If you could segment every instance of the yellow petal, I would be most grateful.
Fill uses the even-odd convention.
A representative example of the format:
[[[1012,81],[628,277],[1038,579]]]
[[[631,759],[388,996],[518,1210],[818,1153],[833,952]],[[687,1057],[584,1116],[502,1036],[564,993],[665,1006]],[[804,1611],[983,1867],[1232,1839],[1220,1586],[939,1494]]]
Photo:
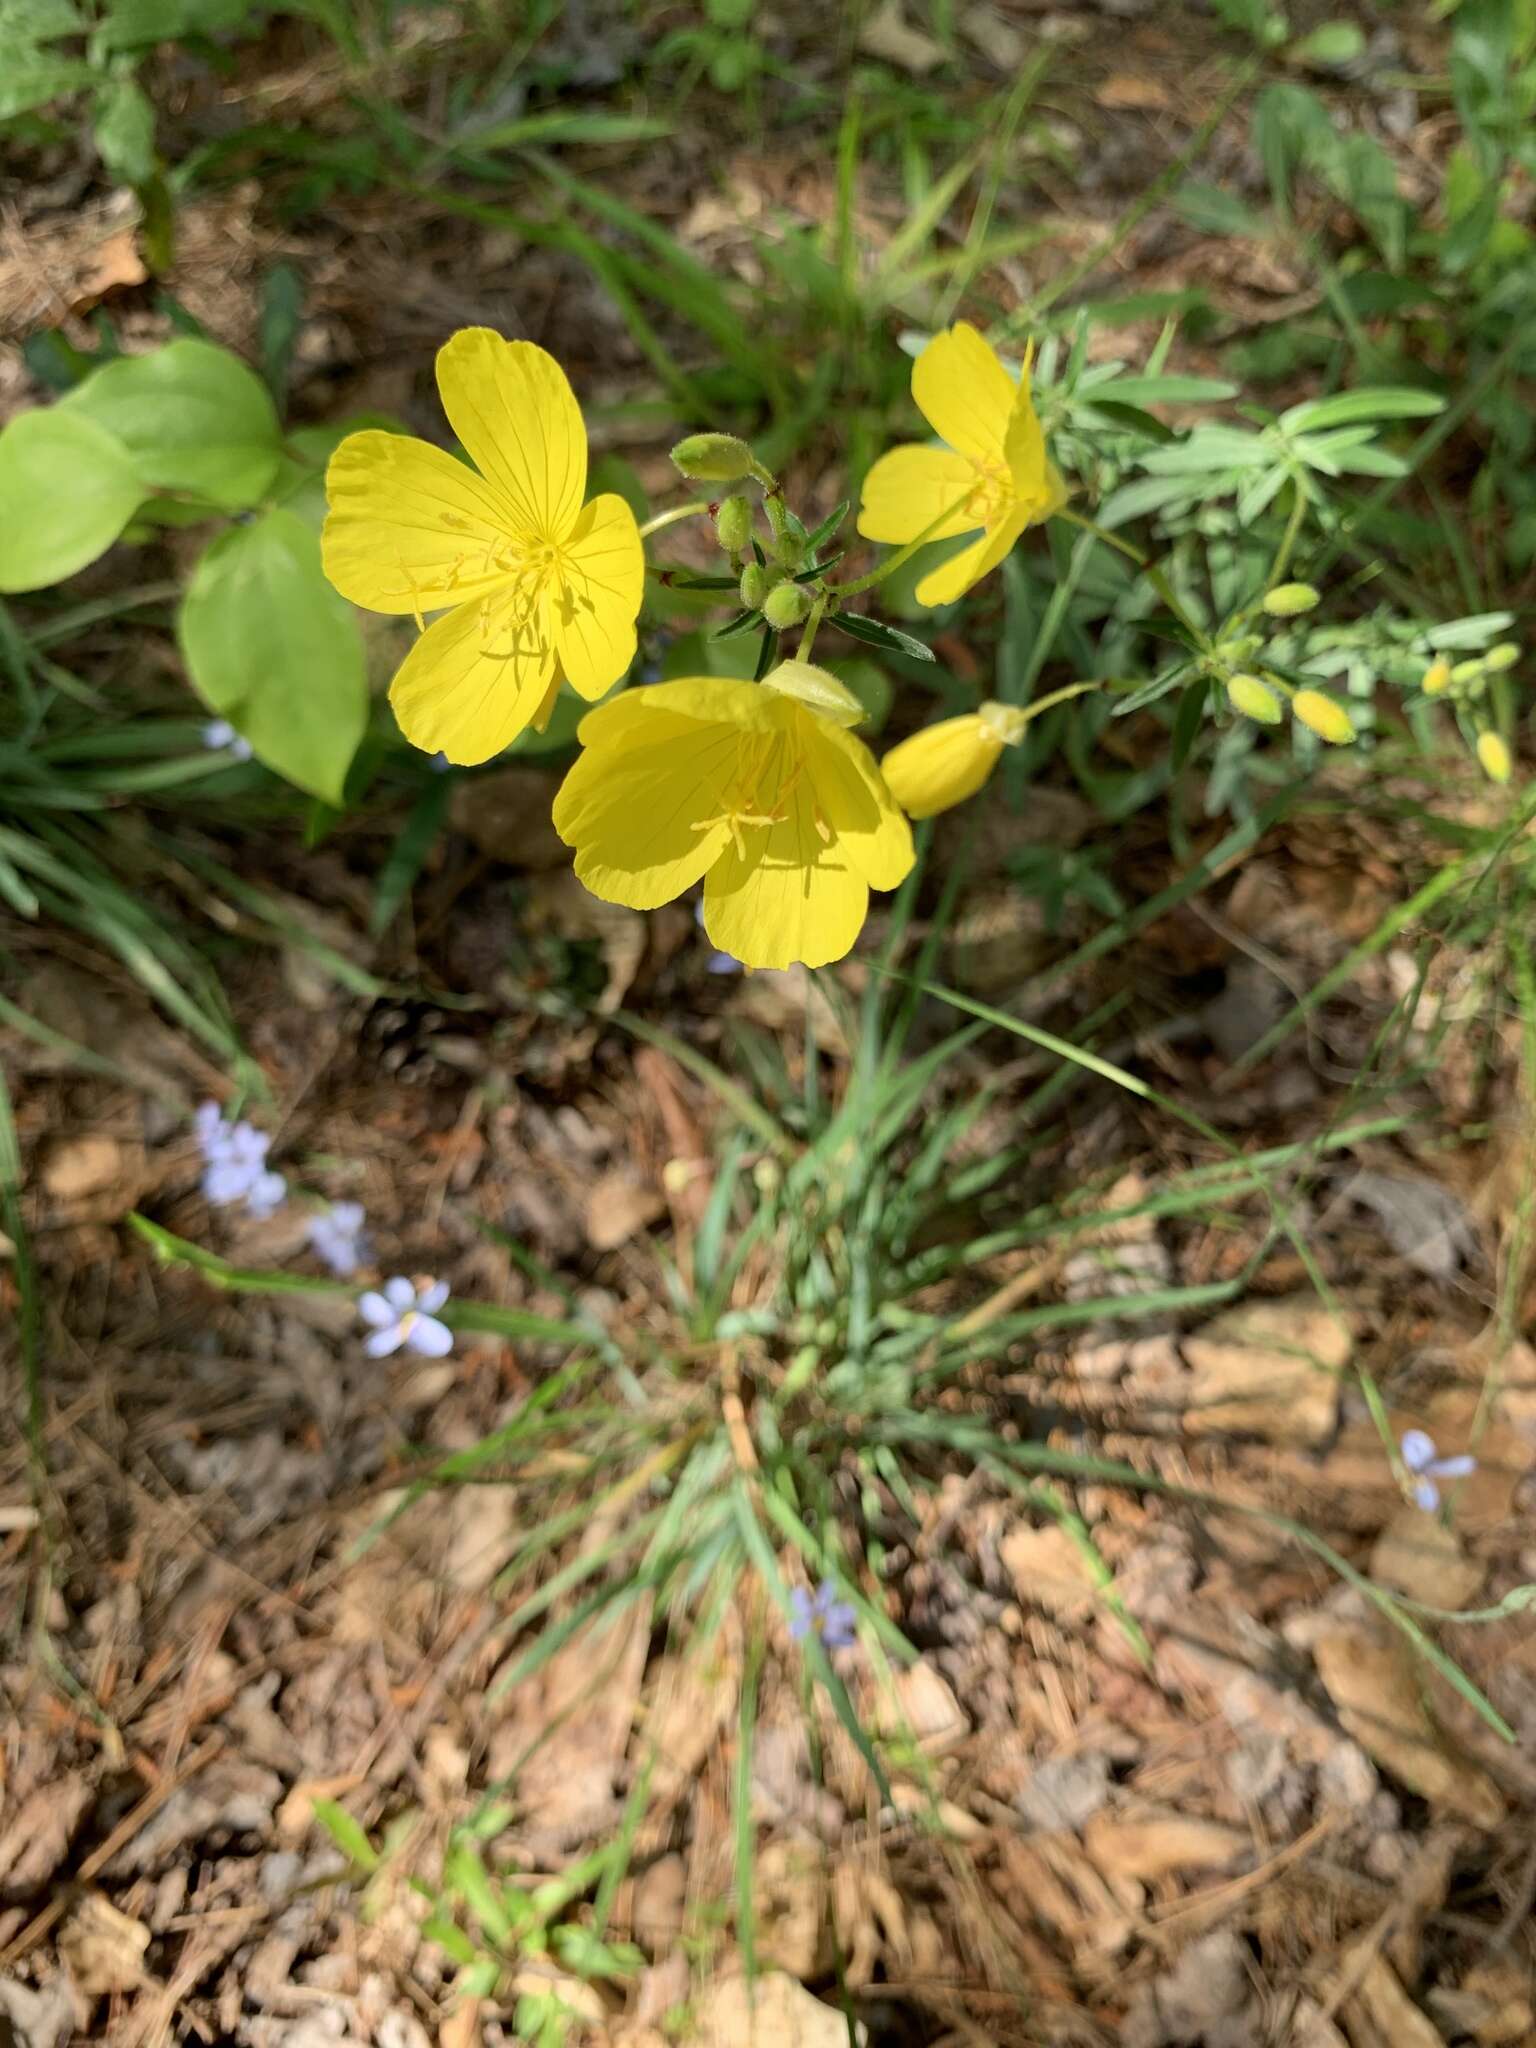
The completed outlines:
[[[917,406],[937,434],[954,449],[979,465],[997,467],[1006,463],[1005,443],[1018,388],[992,349],[975,328],[962,322],[935,336],[914,363],[911,389]]]
[[[618,495],[602,494],[584,508],[563,548],[563,575],[550,612],[561,663],[572,688],[588,699],[600,698],[628,669],[636,652],[636,620],[643,595],[645,568],[643,547],[631,508]]]
[[[420,439],[370,429],[347,437],[332,455],[325,477],[329,509],[322,535],[322,561],[327,578],[349,601],[375,611],[406,615],[438,610],[484,594],[508,581],[509,511],[487,484],[463,463]]]
[[[1001,523],[985,532],[972,544],[932,571],[917,585],[915,595],[921,605],[936,606],[953,601],[982,579],[1003,560],[1031,520],[1029,507],[1015,505]]]
[[[752,968],[785,968],[799,961],[814,968],[844,957],[856,941],[868,909],[868,887],[840,844],[825,845],[816,826],[815,804],[810,786],[803,777],[785,797],[785,817],[768,828],[748,832],[742,851],[729,841],[705,879],[704,927],[712,943]]]
[[[1005,456],[1016,492],[1021,499],[1034,500],[1045,496],[1047,459],[1043,432],[1034,407],[1026,370],[1015,394],[1005,437]]]
[[[868,748],[852,733],[818,718],[815,713],[800,709],[794,735],[822,816],[833,835],[835,847],[870,886],[882,889],[897,888],[913,866],[915,855],[910,829]]]
[[[973,489],[979,479],[973,463],[953,451],[930,446],[908,445],[894,448],[877,460],[864,479],[856,530],[866,539],[904,545]],[[939,539],[974,530],[979,521],[962,510],[948,519],[929,537]]]
[[[428,753],[442,752],[454,764],[473,765],[488,760],[510,744],[538,713],[555,671],[555,652],[534,621],[525,619],[513,592],[462,605],[427,628],[394,678],[389,697],[401,730],[411,744]]]
[[[553,806],[553,822],[561,837],[576,850],[575,872],[586,887],[604,900],[637,909],[657,908],[699,880],[729,841],[728,825],[716,820],[743,741],[740,727],[656,703],[672,684],[631,691],[587,716],[580,729],[584,750],[564,781]]]
[[[580,412],[565,373],[552,356],[532,343],[507,341],[488,328],[467,328],[453,335],[437,354],[436,373],[442,403],[453,430],[477,467],[507,502],[521,531],[550,541],[563,538],[577,521],[586,488],[587,438]]]
[[[925,819],[965,801],[985,784],[1001,754],[1003,741],[981,715],[969,714],[939,722],[912,735],[885,754],[881,768],[892,795],[910,817]]]
[[[729,678],[687,677],[627,691],[583,716],[577,737],[584,748],[625,746],[642,741],[656,713],[665,712],[693,721],[735,725],[749,731],[764,731],[776,722],[781,701],[754,684]]]

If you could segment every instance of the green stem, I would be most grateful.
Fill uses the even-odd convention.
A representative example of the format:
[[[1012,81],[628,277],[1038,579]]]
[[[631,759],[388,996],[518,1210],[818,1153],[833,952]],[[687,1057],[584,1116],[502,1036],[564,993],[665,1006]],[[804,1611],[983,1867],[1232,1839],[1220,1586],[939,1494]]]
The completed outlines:
[[[939,515],[913,539],[887,557],[872,571],[863,577],[848,583],[828,585],[829,592],[840,599],[859,594],[876,586],[903,564],[920,548],[938,535],[940,529],[951,519],[963,510],[971,493],[969,491]]]
[[[824,592],[816,598],[804,624],[801,638],[795,659],[802,662],[808,662],[817,633],[828,604],[828,595]]]
[[[693,517],[706,515],[710,509],[707,502],[697,501],[659,513],[639,527],[639,535],[642,541],[671,526]]]
[[[1030,720],[1061,703],[1104,687],[1102,681],[1095,679],[1077,681],[1060,688],[1033,702],[1025,708],[1025,719]]]
[[[1186,612],[1163,571],[1133,546],[1079,514],[1062,507],[1054,516],[1061,518],[1114,548],[1134,563],[1155,589],[1173,614],[1204,650],[1208,651],[1211,644],[1205,632]]]
[[[1292,502],[1288,520],[1268,578],[1270,588],[1281,583],[1301,530],[1310,495],[1301,477],[1297,476],[1292,481]]]

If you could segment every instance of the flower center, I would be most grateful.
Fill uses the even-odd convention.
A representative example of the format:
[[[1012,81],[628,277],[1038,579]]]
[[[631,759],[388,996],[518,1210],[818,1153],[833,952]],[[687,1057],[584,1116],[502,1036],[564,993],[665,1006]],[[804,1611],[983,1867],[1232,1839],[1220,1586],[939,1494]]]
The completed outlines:
[[[694,822],[692,830],[703,833],[725,824],[739,858],[746,858],[746,830],[767,829],[788,819],[790,800],[807,766],[803,750],[788,733],[742,734],[725,785],[716,792],[719,810]],[[823,844],[831,843],[831,831],[813,796],[812,813],[815,829]]]
[[[1012,478],[999,464],[977,464],[977,481],[965,502],[965,514],[987,529],[999,522],[1015,494]]]

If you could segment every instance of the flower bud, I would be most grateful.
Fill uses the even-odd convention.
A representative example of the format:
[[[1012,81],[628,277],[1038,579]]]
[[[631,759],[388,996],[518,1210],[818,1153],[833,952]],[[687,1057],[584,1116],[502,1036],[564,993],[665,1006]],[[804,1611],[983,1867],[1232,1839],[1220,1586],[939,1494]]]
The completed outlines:
[[[1005,739],[985,712],[955,717],[924,728],[888,751],[882,762],[882,771],[893,798],[910,817],[921,820],[958,805],[983,787],[1000,757]]]
[[[1426,695],[1437,695],[1443,693],[1450,685],[1452,677],[1452,667],[1442,654],[1435,657],[1421,679],[1421,688]]]
[[[756,465],[754,456],[749,446],[737,437],[718,433],[702,433],[687,437],[674,446],[671,452],[672,462],[687,479],[702,482],[734,482],[752,474]]]
[[[1304,689],[1297,692],[1292,701],[1293,714],[1308,728],[1329,744],[1342,746],[1353,743],[1357,736],[1352,721],[1342,705],[1318,690]]]
[[[857,726],[865,716],[864,705],[839,679],[827,671],[807,662],[792,660],[779,664],[764,678],[763,687],[795,699],[832,723],[845,728]]]
[[[1292,582],[1277,586],[1269,591],[1262,600],[1262,608],[1270,617],[1287,618],[1301,615],[1314,609],[1320,600],[1320,593],[1312,586],[1303,582]]]
[[[1486,662],[1482,657],[1472,657],[1459,662],[1452,667],[1450,674],[1451,686],[1463,686],[1483,679],[1487,673]]]
[[[1518,643],[1504,642],[1497,644],[1488,651],[1484,658],[1484,666],[1489,673],[1501,673],[1515,666],[1522,654]]]
[[[716,534],[721,547],[729,554],[738,555],[748,547],[752,532],[752,508],[747,498],[738,493],[723,500],[716,516]]]
[[[762,607],[764,619],[769,626],[778,630],[785,630],[803,621],[811,609],[812,599],[803,587],[792,582],[786,582],[778,585],[768,593]]]
[[[755,561],[748,564],[742,572],[739,589],[742,606],[752,610],[760,609],[770,589],[770,577],[766,569]]]
[[[1510,752],[1505,740],[1496,732],[1489,730],[1479,734],[1476,745],[1477,758],[1488,778],[1501,785],[1509,782],[1512,766]]]
[[[1280,724],[1283,715],[1281,701],[1273,690],[1255,675],[1241,673],[1228,678],[1226,685],[1227,696],[1233,707],[1248,718],[1269,725]]]

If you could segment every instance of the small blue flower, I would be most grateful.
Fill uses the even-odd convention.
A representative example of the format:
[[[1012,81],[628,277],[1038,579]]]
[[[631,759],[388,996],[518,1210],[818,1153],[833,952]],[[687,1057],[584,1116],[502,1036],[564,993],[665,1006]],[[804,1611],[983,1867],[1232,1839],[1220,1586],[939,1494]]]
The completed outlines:
[[[1413,1476],[1412,1496],[1416,1504],[1426,1512],[1434,1512],[1440,1505],[1440,1493],[1435,1481],[1464,1478],[1476,1470],[1476,1460],[1470,1453],[1444,1458],[1437,1457],[1435,1443],[1428,1433],[1418,1429],[1408,1429],[1402,1436],[1400,1446],[1403,1463],[1408,1473]]]
[[[343,1201],[334,1203],[326,1211],[311,1218],[308,1227],[308,1240],[311,1247],[333,1273],[341,1277],[351,1277],[363,1262],[368,1248],[363,1204]]]
[[[227,752],[234,761],[245,762],[253,759],[253,750],[249,741],[242,736],[228,720],[220,719],[206,723],[202,730],[203,743],[208,749]]]
[[[282,1205],[286,1195],[286,1179],[265,1165],[271,1140],[247,1121],[231,1124],[214,1102],[203,1103],[194,1116],[194,1129],[206,1164],[201,1185],[205,1198],[214,1206],[230,1206],[243,1200],[251,1217],[265,1221]]]
[[[386,1281],[382,1292],[368,1291],[359,1298],[358,1311],[373,1333],[365,1340],[364,1349],[371,1358],[387,1357],[404,1346],[426,1357],[442,1357],[452,1349],[452,1331],[435,1316],[450,1296],[447,1282],[426,1282],[419,1287],[408,1278],[397,1276]]]
[[[829,1650],[849,1648],[855,1641],[856,1612],[852,1605],[838,1599],[834,1581],[825,1578],[813,1596],[800,1586],[792,1588],[790,1630],[793,1640],[802,1641],[815,1634]]]

